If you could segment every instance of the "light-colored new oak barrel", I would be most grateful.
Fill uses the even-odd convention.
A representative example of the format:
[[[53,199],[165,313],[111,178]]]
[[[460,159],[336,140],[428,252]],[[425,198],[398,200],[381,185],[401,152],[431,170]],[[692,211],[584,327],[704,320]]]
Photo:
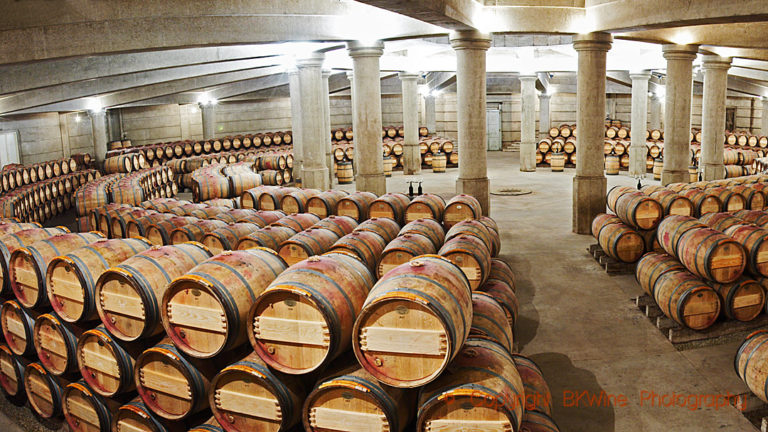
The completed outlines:
[[[212,256],[209,250],[200,243],[184,243],[179,245],[155,246],[128,259],[104,272],[96,283],[95,296],[97,300],[96,306],[99,316],[111,334],[118,339],[129,342],[155,335],[163,331],[161,319],[160,302],[168,285],[175,279]]]
[[[203,237],[201,242],[215,255],[227,250],[234,250],[241,239],[254,232],[259,229],[259,225],[248,223],[235,223],[217,229],[208,233]]]
[[[331,215],[337,214],[337,206],[339,201],[349,193],[339,190],[328,190],[309,198],[306,210],[309,213],[314,214],[321,218],[325,218]]]
[[[380,383],[369,373],[356,364],[349,363],[337,368],[319,380],[305,402],[302,419],[305,430],[311,432],[360,430],[386,432],[402,432],[408,427],[415,413],[416,390],[403,389],[387,386]]]
[[[298,233],[311,227],[322,219],[313,213],[299,213],[297,214],[290,214],[283,217],[276,221],[272,225],[284,226],[292,229]]]
[[[250,353],[246,357],[223,368],[212,381],[209,402],[214,416],[226,432],[251,432],[286,431],[297,425],[301,420],[301,410],[307,390],[301,379],[270,369],[265,362],[254,353]]]
[[[408,223],[421,218],[430,218],[438,221],[442,220],[446,204],[443,198],[435,194],[425,193],[414,198],[407,206],[405,212],[405,217],[404,221]]]
[[[446,234],[445,239],[446,242],[451,240],[456,237],[463,235],[473,236],[480,240],[487,248],[492,257],[499,252],[497,248],[501,245],[497,232],[490,229],[484,224],[478,220],[464,220],[453,225]]]
[[[519,311],[519,302],[513,288],[505,281],[497,279],[489,279],[477,290],[486,293],[492,296],[502,307],[509,323],[511,329],[514,331]]]
[[[281,209],[281,202],[284,197],[299,190],[298,188],[292,187],[280,187],[276,188],[270,188],[266,189],[259,195],[258,202],[258,209],[263,210],[277,210]]]
[[[369,218],[369,211],[371,203],[377,199],[376,195],[372,193],[363,191],[357,191],[340,199],[337,205],[336,212],[337,215],[350,217],[354,219],[358,222],[361,222]]]
[[[685,270],[669,270],[658,278],[654,288],[655,300],[664,314],[678,323],[695,330],[701,330],[711,326],[716,320],[720,313],[721,303],[717,293],[699,278]]]
[[[7,397],[13,401],[19,403],[24,403],[26,396],[24,385],[24,374],[26,367],[31,361],[23,357],[17,356],[5,345],[0,345],[0,386]]]
[[[307,189],[297,188],[295,190],[282,197],[280,204],[281,209],[288,214],[295,213],[302,213],[306,212],[308,199],[322,192],[317,189]]]
[[[448,259],[458,266],[466,276],[470,283],[472,289],[475,290],[480,286],[488,279],[490,272],[490,252],[485,244],[479,238],[469,235],[460,235],[445,242],[442,247],[438,250],[437,254]]]
[[[719,294],[724,315],[728,318],[740,321],[750,321],[756,318],[764,310],[766,303],[764,288],[756,281],[751,279],[743,278],[735,282],[724,284],[711,283],[710,286]]]
[[[690,189],[679,192],[680,194],[690,199],[694,206],[694,216],[697,217],[707,213],[713,213],[720,212],[722,207],[722,202],[716,195],[696,189]]]
[[[357,221],[350,217],[333,215],[322,219],[312,226],[311,228],[322,228],[330,230],[340,237],[342,237],[352,232],[358,225]]]
[[[333,245],[330,251],[346,251],[353,254],[363,262],[374,273],[386,245],[386,241],[380,235],[370,231],[355,231],[342,237]]]
[[[768,276],[768,230],[750,225],[735,225],[724,230],[724,233],[732,238],[743,246],[747,254],[747,264],[746,271],[757,277],[763,276],[764,277]]]
[[[76,352],[78,367],[83,378],[94,392],[105,397],[114,397],[134,390],[133,370],[136,359],[144,349],[138,344],[129,345],[113,338],[102,325],[93,329],[85,331],[79,338]]]
[[[662,248],[669,254],[678,258],[678,243],[683,234],[692,229],[699,228],[704,228],[707,226],[694,217],[681,216],[667,216],[659,225],[657,229],[657,239]]]
[[[430,239],[436,250],[442,246],[445,240],[446,233],[440,223],[433,219],[427,218],[419,218],[408,223],[399,231],[398,235],[413,234],[420,234]]]
[[[113,413],[120,405],[118,402],[104,397],[95,392],[83,380],[75,383],[71,383],[63,388],[62,400],[63,413],[71,431],[74,432],[110,432],[113,418]]]
[[[718,231],[724,232],[731,226],[743,224],[743,221],[739,218],[732,215],[731,213],[722,212],[720,213],[709,213],[701,216],[698,220],[711,228]]]
[[[690,199],[686,197],[669,190],[663,189],[650,193],[650,196],[660,203],[664,211],[664,216],[673,215],[694,216],[694,206]]]
[[[0,264],[2,272],[0,278],[1,293],[6,293],[12,296],[9,273],[9,262],[11,254],[18,249],[55,235],[69,233],[69,231],[66,227],[44,228],[36,228],[26,229],[3,235],[0,239]]]
[[[720,283],[728,283],[737,280],[743,272],[747,263],[747,256],[744,247],[733,239],[718,231],[707,228],[696,228],[688,231],[680,237],[678,245],[678,257],[681,262],[691,272],[703,278]]]
[[[398,234],[400,230],[400,226],[395,220],[388,218],[371,218],[359,224],[354,231],[370,231],[379,234],[385,241],[387,243],[391,242]]]
[[[280,245],[298,232],[286,226],[272,225],[255,231],[241,238],[237,245],[236,249],[243,250],[258,247],[265,247],[274,250],[278,250]]]
[[[639,191],[622,194],[616,201],[615,213],[624,223],[636,229],[651,230],[657,227],[664,215],[664,210],[659,202]]]
[[[119,407],[113,415],[112,432],[183,432],[188,429],[180,422],[170,424],[160,419],[142,402],[141,398],[138,397],[133,400]]]
[[[510,354],[514,352],[514,337],[512,328],[509,324],[507,316],[502,306],[494,297],[487,293],[476,291],[472,293],[473,317],[470,332],[470,337],[478,337],[490,339],[500,344]]]
[[[742,210],[734,213],[733,215],[741,219],[745,222],[754,224],[760,227],[765,228],[768,223],[768,213],[762,211],[756,210]]]
[[[145,239],[113,239],[109,240],[100,240],[53,259],[48,267],[46,275],[46,282],[50,302],[55,312],[64,320],[70,322],[81,322],[98,318],[96,307],[95,288],[97,279],[109,268],[122,262],[131,257],[148,249],[152,245]]]
[[[522,421],[525,393],[523,382],[515,366],[513,358],[496,342],[484,339],[470,338],[450,365],[451,374],[445,374],[426,386],[420,393],[416,431],[427,432],[441,430],[458,430],[474,428],[479,424],[483,425],[483,430],[494,431],[518,431]]]
[[[144,403],[154,414],[165,419],[174,420],[182,420],[209,407],[208,396],[211,381],[219,370],[213,361],[206,361],[185,356],[167,339],[152,347],[147,349],[137,358],[134,370],[134,378],[139,395]]]
[[[45,276],[48,265],[56,257],[70,252],[78,248],[92,243],[105,237],[99,232],[90,232],[88,233],[71,233],[55,235],[15,250],[11,255],[9,262],[10,281],[11,287],[17,299],[24,307],[32,309],[45,307],[49,305]]]
[[[479,202],[475,197],[464,194],[460,194],[451,198],[446,204],[443,212],[443,216],[442,220],[443,224],[447,230],[457,223],[466,220],[474,220],[479,219],[482,215],[482,210]]]
[[[0,312],[0,327],[2,330],[5,341],[13,353],[19,356],[30,356],[34,357],[35,351],[33,340],[33,331],[36,317],[26,310],[15,300],[8,300],[1,305]]]
[[[272,249],[255,248],[244,250],[223,252],[190,269],[186,274],[175,279],[167,288],[161,299],[161,315],[164,328],[175,345],[186,354],[198,358],[211,358],[225,351],[235,348],[247,341],[246,335],[249,331],[247,316],[253,304],[271,282],[287,268],[286,264]]]
[[[722,187],[718,187],[716,188],[708,188],[706,192],[713,194],[719,198],[722,204],[722,211],[735,212],[746,208],[746,201],[744,197],[728,188]]]
[[[34,346],[41,364],[50,373],[57,376],[68,375],[78,371],[76,353],[77,343],[84,330],[78,326],[63,321],[53,314],[43,314],[38,317],[33,328],[34,340]]]
[[[339,235],[333,231],[325,228],[310,228],[296,234],[281,244],[278,251],[279,255],[283,258],[288,265],[293,265],[310,257],[315,255],[319,255],[330,250],[334,243],[340,239]]]
[[[734,364],[734,368],[739,376],[753,393],[763,401],[768,403],[768,369],[765,368],[765,364],[768,363],[768,330],[758,330],[747,336],[735,355]]]
[[[382,278],[387,272],[396,267],[409,261],[416,256],[436,253],[436,249],[430,239],[422,234],[415,233],[413,234],[406,234],[400,235],[387,244],[383,252],[376,271],[377,278]]]
[[[155,246],[171,245],[171,233],[176,229],[186,225],[195,223],[200,220],[197,218],[185,216],[177,216],[154,223],[147,227],[146,232],[146,238]]]
[[[130,238],[143,237],[147,237],[147,229],[153,224],[159,223],[159,222],[173,218],[175,216],[170,213],[154,213],[145,216],[138,219],[132,220],[126,222],[127,237]]]
[[[211,220],[199,220],[191,224],[188,224],[173,230],[170,234],[170,244],[178,244],[191,241],[201,241],[206,234],[229,225],[225,222],[213,219]]]
[[[398,193],[386,193],[371,203],[369,210],[369,214],[371,218],[388,218],[394,220],[402,225],[404,222],[405,211],[410,201],[406,195]]]
[[[636,268],[636,279],[645,292],[652,297],[654,297],[654,289],[656,282],[660,276],[669,271],[676,270],[684,270],[685,268],[679,261],[670,255],[662,252],[649,252],[642,257],[638,262]]]
[[[374,282],[373,276],[361,261],[344,253],[332,253],[322,256],[314,256],[293,265],[274,280],[256,301],[247,318],[251,328],[247,335],[257,354],[272,367],[284,373],[303,374],[317,370],[349,349],[352,326]]]
[[[391,270],[375,284],[355,322],[352,338],[355,355],[362,366],[378,380],[395,387],[419,387],[437,378],[458,352],[469,334],[472,318],[472,300],[469,282],[461,269],[446,259],[432,254],[418,257]]]
[[[70,383],[62,378],[51,375],[38,363],[29,363],[24,374],[24,385],[30,406],[35,413],[41,417],[46,419],[50,419],[58,417],[62,415],[62,400],[63,388]]]

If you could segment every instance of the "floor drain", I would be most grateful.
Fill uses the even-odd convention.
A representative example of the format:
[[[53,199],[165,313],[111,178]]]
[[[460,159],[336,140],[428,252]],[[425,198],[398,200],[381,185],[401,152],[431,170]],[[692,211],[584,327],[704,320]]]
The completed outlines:
[[[491,192],[492,195],[507,196],[514,196],[530,194],[533,192],[527,189],[513,188],[502,188]]]

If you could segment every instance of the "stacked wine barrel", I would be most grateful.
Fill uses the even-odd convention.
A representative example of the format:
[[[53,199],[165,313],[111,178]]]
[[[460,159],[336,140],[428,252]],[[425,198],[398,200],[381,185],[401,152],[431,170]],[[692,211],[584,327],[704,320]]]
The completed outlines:
[[[435,136],[430,136],[427,127],[420,127],[419,129],[420,143],[419,141],[421,159],[423,168],[433,168],[433,172],[444,172],[444,166],[453,167],[458,166],[458,148],[452,140]],[[384,158],[384,171],[387,176],[393,170],[403,169],[403,140],[404,132],[403,127],[387,126],[382,129],[382,150]],[[334,169],[338,177],[338,171],[354,160],[354,154],[355,150],[353,138],[353,132],[351,128],[342,128],[332,130],[332,145]],[[433,160],[437,156],[436,166],[433,167]]]
[[[641,191],[625,187],[612,188],[607,197],[608,206],[616,215],[601,214],[593,221],[593,233],[606,254],[625,262],[637,262],[636,277],[643,290],[657,302],[663,313],[679,324],[697,330],[705,329],[714,324],[719,317],[742,321],[752,321],[765,310],[765,278],[768,274],[768,243],[763,243],[768,237],[768,215],[764,190],[767,178],[763,176],[750,176],[732,180],[644,187]],[[657,223],[655,232],[642,230],[641,222],[651,215]]]
[[[280,148],[240,151],[172,160],[167,163],[175,172],[179,189],[189,189],[193,191],[201,186],[198,181],[202,178],[205,182],[205,177],[226,177],[228,180],[218,179],[220,185],[229,184],[228,188],[233,195],[238,195],[245,190],[261,184],[277,184],[290,183],[292,179],[293,157],[292,148],[284,146]]]
[[[78,154],[68,158],[60,159],[43,162],[30,165],[12,164],[5,165],[0,172],[0,195],[9,193],[14,190],[22,188],[26,186],[67,175],[90,167],[91,157],[89,154]]]
[[[157,166],[172,160],[199,155],[203,155],[236,152],[292,145],[292,131],[271,132],[230,136],[199,141],[189,140],[149,144],[140,146],[132,146],[129,140],[121,141],[119,146],[114,146],[107,151],[106,159],[122,155],[131,155],[141,156],[149,166]]]
[[[74,199],[78,218],[77,223],[82,227],[94,227],[89,221],[89,216],[94,210],[103,209],[108,203],[135,205],[147,200],[175,196],[177,189],[174,182],[172,170],[166,167],[155,167],[126,174],[113,174],[98,178],[81,186],[75,190]]]
[[[760,171],[755,164],[756,159],[768,155],[768,138],[751,135],[741,132],[736,133],[728,133],[725,144],[724,157],[727,178],[751,175]],[[552,166],[552,154],[556,155],[556,164],[562,160],[565,167],[574,167],[576,162],[576,126],[564,124],[559,127],[552,127],[549,131],[549,136],[539,141],[536,157],[537,166]],[[630,161],[629,154],[632,132],[619,121],[606,121],[605,129],[604,154],[607,174],[617,174],[621,170],[628,170]],[[646,170],[660,176],[663,165],[663,156],[664,148],[663,131],[654,129],[644,131],[646,143]],[[701,153],[701,131],[692,128],[690,135],[690,148],[691,168],[697,171]],[[693,177],[697,177],[697,172],[691,172]]]
[[[559,430],[552,419],[551,394],[540,369],[531,360],[515,352],[514,329],[519,310],[510,266],[496,257],[501,246],[495,221],[482,217],[476,199],[461,194],[446,201],[432,194],[409,201],[404,195],[388,194],[377,198],[359,193],[334,206],[358,217],[334,214],[321,218],[309,212],[286,215],[279,210],[219,209],[165,198],[146,201],[139,207],[110,204],[93,214],[102,228],[128,232],[153,220],[167,229],[176,226],[178,215],[214,215],[224,224],[196,237],[209,228],[202,219],[170,230],[189,240],[157,247],[144,237],[106,239],[104,234],[55,232],[8,221],[0,224],[0,232],[13,233],[16,243],[3,236],[0,243],[15,246],[2,273],[9,286],[0,320],[7,345],[0,348],[0,383],[4,392],[20,402],[27,398],[35,414],[54,421],[63,418],[73,430],[105,431],[212,430],[240,431],[293,429],[332,430],[363,423],[375,429],[395,431],[463,428],[480,423],[490,430]],[[433,254],[416,256],[375,277],[387,245],[404,236],[424,238]],[[283,195],[282,205],[300,205],[302,191],[293,190],[293,203]],[[451,409],[451,403],[460,403],[461,411]],[[237,241],[238,250],[225,250]]]
[[[101,176],[98,171],[88,169],[37,181],[14,189],[0,196],[1,217],[15,218],[25,222],[33,221],[43,222],[68,210],[77,203],[72,194],[82,185],[88,184]]]

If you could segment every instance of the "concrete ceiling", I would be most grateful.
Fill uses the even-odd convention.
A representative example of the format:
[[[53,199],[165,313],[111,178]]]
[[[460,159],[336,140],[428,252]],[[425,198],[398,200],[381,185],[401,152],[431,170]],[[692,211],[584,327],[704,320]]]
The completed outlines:
[[[495,33],[487,58],[489,93],[516,91],[518,74],[537,74],[539,91],[575,92],[576,54],[570,43],[572,33],[607,30],[616,37],[608,58],[608,90],[619,93],[629,91],[628,71],[651,70],[663,77],[665,66],[660,43],[690,43],[700,45],[700,52],[735,58],[728,77],[731,94],[768,97],[768,0],[741,0],[737,6],[720,0],[230,0],[215,2],[192,0],[97,2],[86,0],[70,0],[53,8],[49,0],[5,1],[0,30],[0,115],[175,103],[194,103],[203,96],[220,100],[242,100],[287,96],[287,69],[296,57],[315,50],[326,52],[325,67],[343,72],[353,65],[345,50],[345,41],[386,39],[386,54],[380,59],[385,92],[397,92],[396,71],[422,71],[428,91],[451,89],[455,82],[455,56],[446,36],[450,30],[472,28]],[[332,92],[343,93],[349,84],[342,72],[332,76]],[[661,84],[652,80],[651,92]]]

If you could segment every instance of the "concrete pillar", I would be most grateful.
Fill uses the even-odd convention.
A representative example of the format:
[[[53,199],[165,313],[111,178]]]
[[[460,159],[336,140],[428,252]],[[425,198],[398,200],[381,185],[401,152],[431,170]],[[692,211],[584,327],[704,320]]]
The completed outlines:
[[[662,112],[662,98],[658,94],[654,93],[650,98],[649,119],[649,129],[662,130],[662,125],[661,121],[663,117]]]
[[[613,39],[609,33],[596,32],[574,35],[573,44],[578,56],[577,93],[578,162],[576,166],[576,174],[573,180],[572,231],[579,234],[590,234],[591,224],[596,215],[605,211],[605,200],[607,183],[604,173],[604,165],[603,146],[605,129],[604,124],[606,102],[606,58]]]
[[[106,111],[102,109],[97,111],[89,111],[89,115],[91,120],[92,130],[92,137],[96,161],[98,168],[102,166],[107,151],[108,133]]]
[[[536,154],[537,148],[536,139],[535,116],[536,91],[535,84],[538,77],[534,76],[520,76],[519,79],[521,83],[521,100],[522,104],[521,115],[521,133],[520,156],[520,171],[529,172],[536,170]]]
[[[436,134],[436,97],[432,95],[424,95],[424,115],[425,119],[424,126],[427,127],[430,134]]]
[[[486,123],[486,52],[490,46],[490,35],[473,30],[451,32],[450,39],[451,45],[456,52],[457,62],[457,116],[459,155],[459,174],[456,185],[457,192],[472,195],[480,202],[484,215],[490,215],[489,180],[487,174],[486,145],[487,136]]]
[[[549,136],[549,130],[551,126],[550,108],[551,94],[544,92],[539,95],[539,139],[545,138]]]
[[[703,88],[702,125],[702,135],[700,169],[703,180],[716,180],[725,178],[724,158],[725,122],[727,83],[727,75],[732,59],[709,55],[704,55],[702,67],[704,74]]]
[[[761,130],[761,135],[768,136],[768,97],[764,96],[761,98],[762,104]]]
[[[352,122],[353,134],[357,132],[357,119],[355,107],[356,107],[356,103],[354,87],[354,75],[353,71],[347,71],[346,75],[350,84],[350,100],[351,106]],[[353,161],[353,174],[356,175],[357,173],[358,159],[358,153],[359,152],[355,151]]]
[[[664,122],[664,164],[661,181],[662,185],[681,182],[689,182],[688,167],[690,163],[691,102],[692,92],[692,62],[696,58],[698,47],[694,45],[680,45],[668,44],[663,46],[663,54],[667,62],[667,71]]]
[[[330,108],[329,78],[331,73],[331,70],[323,70],[322,75],[323,112],[323,116],[325,129],[325,149],[326,165],[328,169],[329,176],[329,188],[333,185],[334,172],[333,168],[332,149],[331,131]]]
[[[216,105],[211,103],[203,104],[201,102],[200,107],[202,119],[203,137],[204,140],[207,140],[216,138]]]
[[[301,102],[301,125],[303,142],[302,147],[303,156],[302,187],[325,190],[329,188],[328,178],[329,179],[325,156],[326,152],[325,121],[323,116],[324,112],[322,68],[324,54],[315,52],[305,58],[296,60],[299,75]]]
[[[384,44],[379,41],[369,45],[356,41],[348,42],[348,51],[353,60],[354,76],[354,103],[353,110],[356,114],[354,136],[356,157],[358,164],[356,179],[356,186],[358,191],[367,191],[379,195],[386,193],[386,180],[383,173],[383,159],[381,139],[382,121],[380,71],[379,60],[383,52]]]
[[[420,173],[421,169],[421,161],[419,147],[419,135],[418,131],[419,127],[419,118],[418,111],[419,99],[417,81],[419,75],[414,73],[407,73],[401,72],[399,75],[402,87],[403,119],[404,134],[403,149],[403,171],[404,175],[412,175]]]
[[[631,122],[632,133],[631,134],[631,144],[629,154],[630,158],[629,175],[644,177],[646,172],[646,159],[647,151],[645,134],[647,130],[648,98],[648,85],[651,74],[650,71],[635,73],[631,73],[630,77],[632,81]]]
[[[294,163],[292,172],[294,181],[298,184],[302,177],[303,161],[303,141],[301,123],[301,97],[299,76],[298,69],[294,68],[288,71],[289,79],[289,85],[292,122],[291,120]]]

